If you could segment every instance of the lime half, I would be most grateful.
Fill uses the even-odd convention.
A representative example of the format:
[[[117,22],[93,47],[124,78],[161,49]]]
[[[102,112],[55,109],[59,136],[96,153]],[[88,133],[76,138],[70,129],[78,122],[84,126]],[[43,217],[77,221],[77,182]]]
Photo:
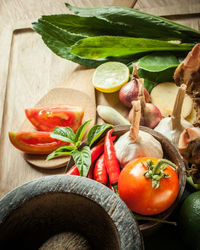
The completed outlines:
[[[118,91],[129,79],[129,69],[125,64],[118,62],[106,62],[97,67],[94,73],[93,77],[92,82],[95,88],[100,91],[106,93],[110,93]]]

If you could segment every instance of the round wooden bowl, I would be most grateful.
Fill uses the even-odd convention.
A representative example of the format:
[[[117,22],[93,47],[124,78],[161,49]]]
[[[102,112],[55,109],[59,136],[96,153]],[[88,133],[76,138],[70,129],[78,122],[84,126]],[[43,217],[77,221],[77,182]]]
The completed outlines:
[[[78,250],[91,249],[111,250],[124,249],[129,250],[138,249],[144,249],[142,237],[137,223],[132,214],[123,201],[108,188],[97,182],[84,177],[61,175],[55,175],[37,179],[33,181],[26,183],[18,187],[9,193],[0,200],[0,235],[1,249],[49,249],[53,250],[64,249]]]
[[[178,171],[179,183],[179,192],[177,198],[171,207],[162,213],[159,213],[161,214],[154,216],[150,216],[159,219],[166,220],[176,208],[183,194],[185,188],[186,182],[186,177],[185,166],[182,157],[179,152],[177,148],[165,137],[161,134],[149,128],[141,126],[140,130],[144,131],[150,134],[161,143],[164,154],[164,158],[165,158],[171,161],[176,164],[178,168],[177,173]],[[139,227],[143,235],[148,235],[156,231],[162,224],[162,223],[150,221],[144,221],[143,223],[139,224]],[[130,130],[130,126],[115,126],[113,135],[114,134],[118,136],[119,136]]]

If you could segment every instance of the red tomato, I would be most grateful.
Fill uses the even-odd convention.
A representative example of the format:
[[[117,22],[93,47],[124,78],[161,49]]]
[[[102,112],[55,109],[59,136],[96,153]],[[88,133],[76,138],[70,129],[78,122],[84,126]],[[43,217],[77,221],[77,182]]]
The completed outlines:
[[[168,164],[163,172],[170,176],[167,178],[163,178],[160,180],[160,184],[158,188],[154,189],[152,186],[152,179],[145,177],[144,174],[147,170],[147,168],[144,164],[150,158],[155,165],[159,159],[155,158],[147,157],[143,157],[130,162],[124,167],[120,174],[118,184],[119,194],[122,199],[126,203],[130,210],[139,214],[146,215],[153,215],[158,214],[169,208],[173,203],[178,195],[179,189],[179,182],[177,174],[175,170],[171,167]]]
[[[25,113],[30,122],[39,130],[42,131],[53,131],[54,128],[58,126],[66,127],[67,126],[71,128],[75,133],[80,126],[82,122],[84,111],[80,106],[68,105],[48,105],[50,106],[37,107],[35,108],[25,109]]]
[[[66,145],[66,143],[50,137],[51,132],[31,131],[32,132],[22,131],[20,132],[9,132],[9,137],[11,142],[15,147],[24,152],[30,154],[48,154],[52,152],[58,148],[64,145]]]

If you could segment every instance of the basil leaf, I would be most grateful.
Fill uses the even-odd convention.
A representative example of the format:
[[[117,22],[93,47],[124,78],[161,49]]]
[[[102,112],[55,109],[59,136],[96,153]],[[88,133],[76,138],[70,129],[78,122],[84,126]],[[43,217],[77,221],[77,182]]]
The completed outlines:
[[[72,156],[76,165],[78,168],[81,176],[87,177],[88,172],[91,164],[91,154],[89,146],[84,146],[83,148],[79,150],[75,150],[72,152]]]
[[[82,139],[85,132],[87,128],[92,120],[93,119],[91,119],[87,121],[79,127],[76,133],[74,141],[75,141],[77,148],[80,144],[81,140]]]
[[[94,37],[86,38],[80,40],[74,44],[71,48],[71,53],[75,54],[79,56],[91,59],[101,60],[110,57],[115,57],[132,56],[136,54],[147,52],[158,51],[187,51],[191,50],[194,44],[177,44],[169,42],[152,39],[138,38],[125,37],[103,36]]]
[[[75,142],[75,135],[73,131],[70,127],[56,127],[53,131],[53,133],[51,133],[51,137],[62,141],[67,142],[74,144]]]
[[[153,53],[149,55],[147,55],[139,59],[139,68],[149,71],[153,72],[157,72],[165,70],[171,67],[177,67],[179,64],[177,57],[172,54],[168,53],[161,54],[159,53]]]
[[[73,146],[65,146],[61,147],[54,151],[50,154],[48,155],[46,159],[47,161],[60,155],[72,155],[72,153],[76,148]]]
[[[101,125],[94,125],[89,131],[87,137],[87,141],[89,145],[89,147],[91,147],[93,143],[97,141],[102,135],[103,134],[113,126],[110,124],[103,124]]]
[[[118,6],[104,6],[92,8],[82,8],[66,4],[67,8],[68,8],[75,13],[79,15],[85,15],[94,16],[100,18],[109,22],[114,23],[129,29],[133,37],[140,37],[153,38],[165,40],[179,40],[196,42],[200,41],[200,32],[191,28],[174,22],[167,19],[150,14],[131,8],[122,7]]]

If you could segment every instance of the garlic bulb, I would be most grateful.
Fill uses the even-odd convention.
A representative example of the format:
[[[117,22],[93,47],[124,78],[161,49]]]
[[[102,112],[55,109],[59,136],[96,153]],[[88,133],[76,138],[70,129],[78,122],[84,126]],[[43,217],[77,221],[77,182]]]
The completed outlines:
[[[163,156],[163,152],[162,147],[159,141],[158,141],[150,134],[146,132],[142,131],[139,130],[139,127],[141,115],[141,106],[140,101],[133,101],[132,103],[134,108],[133,113],[134,118],[130,130],[121,136],[120,137],[115,144],[115,152],[121,166],[122,167],[123,167],[130,161],[135,159],[139,157],[153,157],[162,158]]]
[[[179,89],[177,94],[173,110],[172,115],[171,117],[167,117],[161,120],[159,124],[156,126],[154,130],[161,133],[162,134],[170,140],[173,144],[177,146],[179,141],[179,138],[181,134],[184,129],[193,127],[194,126],[183,118],[181,118],[181,111],[185,95],[186,85],[183,84]]]

